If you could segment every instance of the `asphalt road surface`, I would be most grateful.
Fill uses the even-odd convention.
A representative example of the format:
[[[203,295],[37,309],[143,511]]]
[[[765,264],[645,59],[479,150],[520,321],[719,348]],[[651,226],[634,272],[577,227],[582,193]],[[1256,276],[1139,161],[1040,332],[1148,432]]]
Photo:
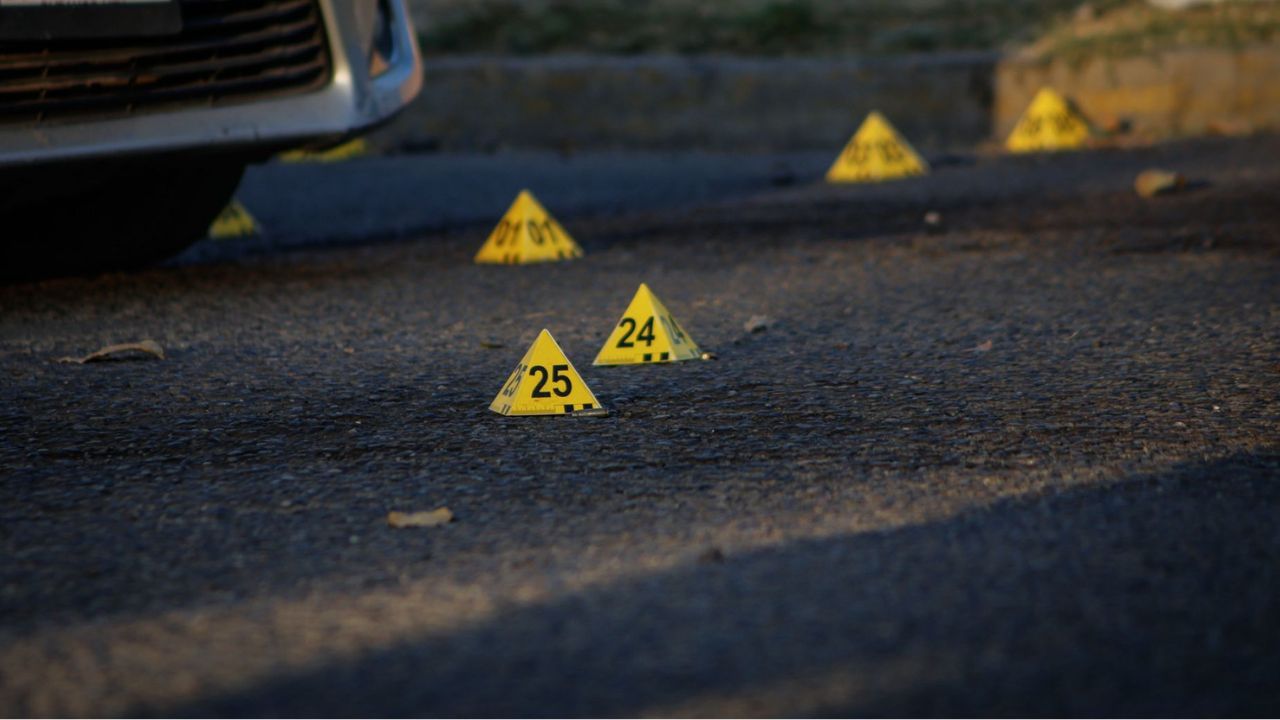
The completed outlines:
[[[0,287],[0,715],[845,715],[849,714],[1214,715],[1280,714],[1280,165],[1280,137],[1183,143],[1155,149],[945,164],[927,178],[867,187],[826,187],[801,174],[787,187],[751,186],[749,196],[561,217],[587,252],[582,260],[542,266],[480,267],[469,262],[488,228],[466,222],[366,246],[211,244],[167,268]],[[503,419],[485,409],[537,333],[550,328],[611,416]],[[647,282],[714,360],[629,368],[592,368],[591,361],[640,282]],[[1134,173],[1152,165],[1184,170],[1194,182],[1184,193],[1147,200],[1131,192]],[[76,365],[55,360],[146,337],[163,344],[167,357]],[[457,519],[444,527],[392,529],[386,513],[450,507]],[[753,315],[770,318],[761,333],[743,329]]]
[[[557,216],[578,217],[660,208],[681,207],[797,182],[800,178],[820,176],[832,159],[829,154],[795,153],[757,155],[626,153],[563,154],[550,152],[515,152],[489,155],[438,154],[358,158],[338,164],[276,163],[250,167],[237,196],[261,227],[261,236],[203,243],[177,259],[178,263],[213,261],[287,249],[359,245],[378,240],[401,239],[477,225],[493,225],[521,189],[529,189],[546,202]]]

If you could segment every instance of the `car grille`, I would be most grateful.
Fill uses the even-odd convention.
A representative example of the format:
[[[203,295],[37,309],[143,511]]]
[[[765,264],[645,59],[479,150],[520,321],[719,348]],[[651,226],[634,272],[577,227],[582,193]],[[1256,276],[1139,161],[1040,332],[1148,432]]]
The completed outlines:
[[[330,60],[319,10],[313,0],[180,0],[184,29],[178,35],[122,40],[85,39],[32,42],[0,42],[0,123],[38,123],[66,119],[119,116],[186,106],[211,106],[265,96],[293,94],[324,86],[330,77]]]

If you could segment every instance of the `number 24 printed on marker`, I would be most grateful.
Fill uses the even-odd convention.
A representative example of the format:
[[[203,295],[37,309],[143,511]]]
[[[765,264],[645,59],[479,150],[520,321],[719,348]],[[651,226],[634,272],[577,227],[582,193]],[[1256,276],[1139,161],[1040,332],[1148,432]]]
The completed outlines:
[[[654,334],[654,317],[651,316],[640,326],[635,319],[627,317],[622,318],[618,326],[626,328],[624,334],[620,337],[616,347],[620,349],[634,348],[636,343],[631,338],[643,343],[650,348],[656,338]],[[673,320],[667,317],[659,317],[666,332],[675,344],[680,344],[684,342],[685,336]]]

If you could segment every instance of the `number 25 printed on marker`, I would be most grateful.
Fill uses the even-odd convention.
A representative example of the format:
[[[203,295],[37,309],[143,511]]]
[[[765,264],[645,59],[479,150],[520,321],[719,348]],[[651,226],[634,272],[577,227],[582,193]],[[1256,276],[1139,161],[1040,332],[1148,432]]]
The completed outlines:
[[[502,397],[510,397],[516,394],[519,384],[519,380],[526,369],[524,365],[520,365],[512,375],[510,381],[501,392]]]
[[[572,392],[572,382],[567,373],[569,366],[564,364],[552,365],[550,374],[546,367],[538,365],[530,366],[528,370],[530,377],[537,377],[538,381],[531,392],[531,398],[550,398],[553,394],[558,397],[568,397]],[[553,387],[550,393],[545,389],[549,379],[553,385],[564,387]]]

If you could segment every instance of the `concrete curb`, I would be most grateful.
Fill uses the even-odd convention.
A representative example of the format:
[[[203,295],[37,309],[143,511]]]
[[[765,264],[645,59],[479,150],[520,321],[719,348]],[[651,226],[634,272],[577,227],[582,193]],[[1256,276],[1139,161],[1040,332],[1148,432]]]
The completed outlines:
[[[880,109],[916,146],[930,148],[969,146],[989,135],[995,55],[970,53],[873,59],[767,59],[655,56],[630,57],[562,56],[526,59],[467,57],[426,60],[425,86],[419,99],[395,121],[374,135],[373,145],[385,149],[486,150],[504,148],[695,150],[714,151],[790,151],[840,147],[869,110]]]
[[[966,149],[1005,136],[1039,87],[1050,84],[1075,102],[1094,122],[1107,127],[1128,127],[1141,138],[1157,139],[1209,132],[1250,132],[1280,126],[1280,46],[1237,50],[1209,49],[1181,50],[1150,57],[1092,61],[1079,65],[968,53],[875,58],[820,59],[646,56],[633,57],[569,56],[518,58],[474,56],[427,59],[423,94],[399,118],[370,136],[372,148],[384,152],[436,150],[489,151],[501,149],[709,151],[740,152],[837,151],[869,110],[880,109],[914,145],[927,152]]]

